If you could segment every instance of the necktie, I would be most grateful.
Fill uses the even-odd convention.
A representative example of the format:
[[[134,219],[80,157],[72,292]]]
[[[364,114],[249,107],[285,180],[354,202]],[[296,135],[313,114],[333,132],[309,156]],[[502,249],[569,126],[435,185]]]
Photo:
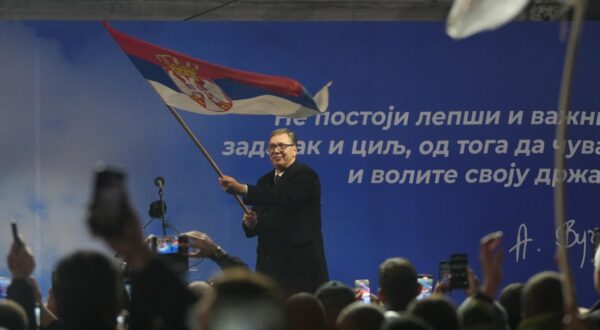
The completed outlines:
[[[274,178],[274,183],[276,184],[280,181],[281,177],[280,175],[275,175]]]

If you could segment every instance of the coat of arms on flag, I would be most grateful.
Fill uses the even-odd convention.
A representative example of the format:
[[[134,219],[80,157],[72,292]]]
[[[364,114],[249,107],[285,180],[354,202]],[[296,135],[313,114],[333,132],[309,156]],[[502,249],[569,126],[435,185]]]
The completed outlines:
[[[176,85],[179,90],[190,97],[206,110],[218,112],[224,112],[230,110],[233,104],[231,99],[226,95],[218,85],[208,78],[203,78],[200,74],[200,69],[198,65],[188,62],[184,64],[179,62],[177,58],[170,55],[158,55],[157,58],[163,68]]]

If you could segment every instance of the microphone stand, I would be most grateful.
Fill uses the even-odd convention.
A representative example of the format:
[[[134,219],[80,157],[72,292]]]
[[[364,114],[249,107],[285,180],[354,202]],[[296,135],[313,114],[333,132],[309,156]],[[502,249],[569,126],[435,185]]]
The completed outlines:
[[[165,182],[163,177],[157,177],[155,180],[155,184],[158,188],[159,200],[151,203],[149,214],[151,218],[150,222],[148,222],[144,228],[151,223],[154,219],[159,218],[161,219],[163,237],[167,236],[167,230],[170,226],[177,234],[177,238],[178,242],[183,242],[180,239],[180,232],[172,225],[168,221],[166,217],[166,204],[164,198],[164,186]],[[179,244],[177,248],[178,252],[174,255],[167,254],[162,256],[157,250],[156,243],[157,245],[157,239],[153,239],[151,244],[155,253],[158,253],[158,257],[163,258],[165,262],[169,264],[178,274],[181,278],[183,280],[188,269],[188,261],[187,250],[180,250]],[[156,207],[156,202],[160,203],[158,207]]]
[[[167,229],[169,228],[173,229],[179,236],[180,233],[173,225],[169,223],[166,217],[166,204],[165,204],[163,191],[164,179],[161,184],[155,182],[159,189],[158,193],[159,193],[159,201],[160,206],[159,217],[161,220],[161,224],[163,236],[167,236]],[[148,225],[153,222],[156,218],[152,214],[152,204],[150,213],[151,219],[142,227],[144,231]],[[156,201],[152,203],[153,205]]]
[[[159,197],[161,212],[160,212],[162,224],[163,236],[166,236],[166,231],[169,226],[169,225],[166,218],[166,214],[165,205],[163,197],[163,192],[162,185],[160,185],[159,188]]]

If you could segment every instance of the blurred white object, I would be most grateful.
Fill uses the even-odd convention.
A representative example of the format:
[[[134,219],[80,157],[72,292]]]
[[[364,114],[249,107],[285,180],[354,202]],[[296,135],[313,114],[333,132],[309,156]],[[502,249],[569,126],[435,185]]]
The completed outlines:
[[[524,8],[529,2],[529,0],[455,0],[448,16],[446,30],[448,35],[455,39],[460,39],[465,38],[482,31],[495,29],[503,25],[516,17]]]

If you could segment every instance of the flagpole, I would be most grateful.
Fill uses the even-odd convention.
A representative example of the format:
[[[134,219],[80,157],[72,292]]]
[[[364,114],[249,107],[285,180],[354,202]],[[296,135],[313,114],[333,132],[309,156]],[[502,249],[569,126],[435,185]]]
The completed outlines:
[[[581,33],[587,2],[587,0],[579,0],[574,2],[574,16],[571,25],[563,69],[562,76],[559,99],[559,120],[556,127],[556,135],[557,147],[555,151],[554,159],[555,171],[559,173],[554,192],[555,225],[558,236],[557,256],[559,272],[564,276],[562,290],[565,310],[565,314],[573,318],[578,314],[575,295],[575,291],[573,286],[574,280],[569,266],[566,239],[565,223],[566,217],[565,192],[565,185],[566,175],[562,175],[565,170],[565,158],[564,154],[565,142],[567,134],[567,119],[569,111],[571,85],[576,52]]]
[[[217,173],[221,179],[224,175],[214,160],[184,120],[174,108],[165,103],[165,105],[174,116],[179,123],[183,128],[208,161],[211,166]],[[238,195],[236,194],[233,195],[245,213],[248,213],[249,211],[246,206]]]

